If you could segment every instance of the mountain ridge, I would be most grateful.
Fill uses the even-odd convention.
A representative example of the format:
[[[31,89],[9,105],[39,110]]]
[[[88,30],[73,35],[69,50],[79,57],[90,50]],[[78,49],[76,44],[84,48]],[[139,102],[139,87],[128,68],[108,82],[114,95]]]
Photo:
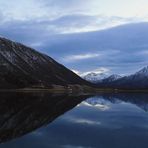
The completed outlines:
[[[84,80],[61,64],[60,64],[50,57],[35,50],[22,44],[11,41],[5,38],[0,38],[0,88],[16,88],[35,87],[33,86],[40,87],[49,88],[53,85],[60,85],[64,86],[73,85],[90,85],[92,84]]]
[[[103,82],[103,81],[99,83],[97,83],[98,87],[112,88],[125,89],[147,89],[148,87],[148,66],[147,66],[143,68],[137,72],[131,75],[122,77],[114,81],[110,82]]]

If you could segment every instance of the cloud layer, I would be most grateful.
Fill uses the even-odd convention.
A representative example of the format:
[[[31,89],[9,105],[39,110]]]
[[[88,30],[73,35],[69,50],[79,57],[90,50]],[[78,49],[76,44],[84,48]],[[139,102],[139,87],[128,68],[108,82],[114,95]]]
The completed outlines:
[[[148,48],[147,40],[148,36],[147,37],[148,23],[139,23],[139,22],[148,21],[147,6],[148,2],[144,0],[139,1],[135,0],[128,1],[114,0],[110,4],[108,0],[73,0],[69,1],[65,0],[37,0],[39,1],[31,0],[27,1],[23,0],[18,0],[10,1],[0,0],[0,35],[19,42],[23,43],[51,56],[69,68],[80,72],[78,73],[94,71],[103,67],[110,70],[110,73],[119,73],[117,74],[131,73],[148,64],[147,58]],[[120,25],[120,27],[115,27]]]

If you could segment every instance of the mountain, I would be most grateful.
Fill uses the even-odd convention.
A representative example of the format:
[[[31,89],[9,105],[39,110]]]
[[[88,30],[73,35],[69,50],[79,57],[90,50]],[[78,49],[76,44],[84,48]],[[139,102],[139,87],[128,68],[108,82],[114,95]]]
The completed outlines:
[[[96,84],[99,83],[107,83],[112,82],[121,78],[121,76],[119,75],[113,74],[115,75],[108,76],[107,74],[101,73],[99,74],[95,73],[91,72],[93,73],[90,73],[84,76],[82,76],[82,78],[88,81]]]
[[[119,75],[116,74],[112,75],[106,78],[101,81],[103,83],[107,83],[115,81],[121,78],[123,78]]]
[[[96,84],[100,87],[114,88],[127,89],[147,89],[148,87],[148,66],[146,67],[145,67],[139,71],[134,74],[120,78],[116,80],[112,81],[100,82]]]
[[[139,71],[135,74],[137,77],[142,77],[140,78],[147,77],[148,77],[148,66],[146,67],[145,67]]]
[[[46,55],[38,52],[33,49],[23,45],[19,43],[14,42],[4,38],[0,38],[0,89],[13,88],[21,88],[32,87],[49,88],[54,86],[55,85],[60,85],[64,86],[73,85],[91,85],[90,83],[84,80],[74,73],[62,65],[58,63],[53,59]]]
[[[101,81],[106,78],[107,78],[108,75],[103,73],[98,73],[100,74],[93,72],[90,73],[82,76],[82,78],[88,81],[93,83],[97,83]]]

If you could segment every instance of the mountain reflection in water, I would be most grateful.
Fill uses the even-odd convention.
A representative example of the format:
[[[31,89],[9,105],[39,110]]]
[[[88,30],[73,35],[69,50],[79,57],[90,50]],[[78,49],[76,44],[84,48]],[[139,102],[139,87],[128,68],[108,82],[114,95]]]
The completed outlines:
[[[59,96],[46,93],[0,93],[0,142],[4,142],[10,140],[14,138],[19,137],[36,129],[53,121],[54,120],[59,116],[63,114],[74,107],[86,98],[86,96],[69,96],[59,95]]]
[[[148,131],[148,94],[140,93],[106,93],[98,94],[94,96],[82,95],[83,96],[58,95],[40,92],[36,93],[0,93],[0,142],[5,144],[0,144],[0,148],[15,147],[30,148],[34,147],[39,148],[46,148],[50,147],[55,148],[73,148],[77,147],[96,148],[100,147],[103,148],[132,148],[130,147],[139,148],[140,146],[143,148],[147,148],[148,142],[147,143]]]

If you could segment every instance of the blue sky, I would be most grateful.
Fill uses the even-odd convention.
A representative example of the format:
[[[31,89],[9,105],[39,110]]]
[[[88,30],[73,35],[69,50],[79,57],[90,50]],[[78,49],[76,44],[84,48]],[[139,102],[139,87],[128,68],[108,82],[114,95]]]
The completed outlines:
[[[147,8],[148,4],[148,0],[74,0],[14,0],[12,1],[0,0],[0,35],[19,42],[23,43],[51,56],[64,65],[80,74],[91,71],[99,73],[102,72],[112,74],[112,73],[123,74],[129,74],[136,71],[142,67],[148,65],[147,54],[148,54],[147,35],[146,29],[148,29],[148,24],[142,22],[148,22],[148,13]]]

